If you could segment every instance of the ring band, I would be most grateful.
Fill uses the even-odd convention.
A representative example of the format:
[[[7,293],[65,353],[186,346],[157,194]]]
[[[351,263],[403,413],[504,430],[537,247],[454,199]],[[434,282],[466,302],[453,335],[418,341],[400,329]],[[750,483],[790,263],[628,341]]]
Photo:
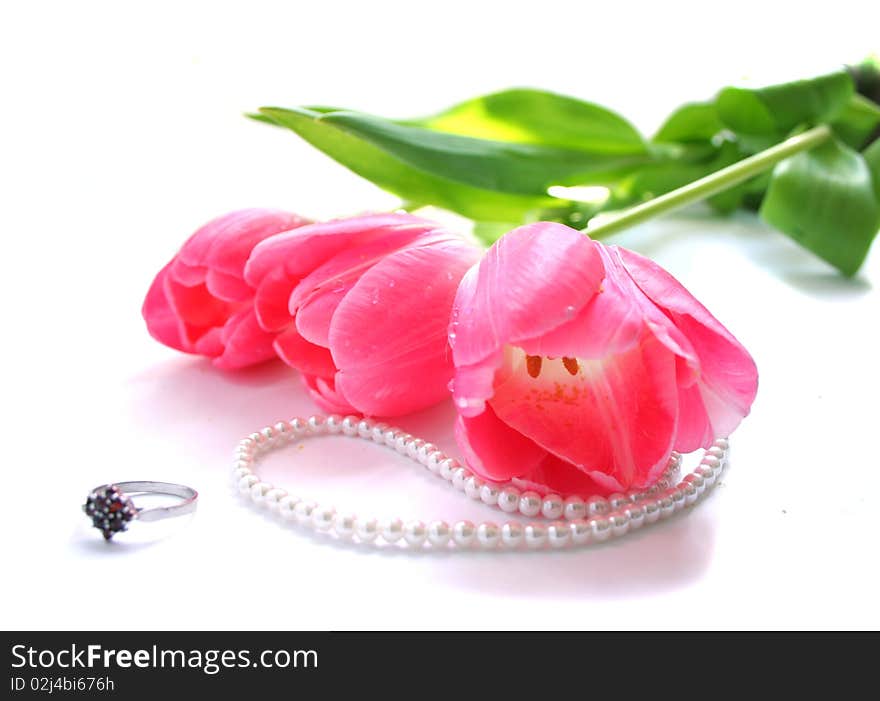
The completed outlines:
[[[198,495],[197,491],[185,485],[153,481],[128,481],[101,485],[91,491],[82,507],[87,516],[91,519],[94,527],[101,531],[105,539],[109,541],[116,533],[127,530],[128,524],[135,519],[148,522],[186,515],[196,510]],[[180,503],[149,508],[139,508],[133,502],[130,494],[160,494],[182,498]]]

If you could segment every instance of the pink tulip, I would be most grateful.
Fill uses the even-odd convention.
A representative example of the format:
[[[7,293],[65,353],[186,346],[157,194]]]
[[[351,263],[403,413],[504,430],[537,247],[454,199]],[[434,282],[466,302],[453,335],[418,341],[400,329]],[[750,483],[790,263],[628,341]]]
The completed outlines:
[[[315,224],[267,239],[255,248],[246,266],[245,279],[256,289],[255,312],[262,330],[275,336],[274,349],[282,359],[302,373],[307,388],[318,404],[329,412],[390,416],[399,415],[432,405],[449,396],[448,384],[453,373],[447,341],[447,326],[454,296],[464,272],[479,259],[480,249],[431,222],[405,214],[375,214]]]
[[[594,242],[582,234],[561,224],[539,223],[519,228],[502,237],[463,279],[455,300],[450,335],[455,367],[453,390],[458,413],[456,437],[472,471],[490,481],[511,480],[537,491],[586,495],[648,486],[659,477],[672,450],[685,452],[708,446],[713,437],[728,435],[748,413],[758,388],[755,363],[740,343],[664,269],[634,252]]]
[[[225,369],[241,368],[276,357],[272,347],[273,335],[259,328],[253,310],[254,290],[244,280],[243,272],[246,260],[256,244],[270,236],[307,224],[307,220],[286,212],[262,209],[248,209],[230,213],[210,222],[194,233],[166,266],[158,273],[147,294],[142,310],[150,334],[161,343],[181,351],[211,357],[216,366]]]

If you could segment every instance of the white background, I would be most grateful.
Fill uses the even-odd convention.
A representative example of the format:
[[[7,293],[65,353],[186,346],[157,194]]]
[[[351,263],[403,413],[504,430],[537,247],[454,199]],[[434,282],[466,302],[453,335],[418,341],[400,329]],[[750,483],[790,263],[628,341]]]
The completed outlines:
[[[699,208],[631,231],[617,240],[654,257],[684,282],[753,352],[762,377],[755,409],[733,438],[734,462],[721,487],[693,512],[594,550],[539,554],[431,556],[378,553],[326,544],[281,526],[239,505],[227,488],[228,458],[238,437],[271,421],[313,411],[294,374],[277,364],[234,375],[161,347],[148,337],[138,311],[151,277],[198,225],[221,213],[244,206],[277,206],[320,218],[393,206],[395,201],[283,131],[247,121],[241,114],[261,105],[336,104],[401,118],[431,112],[463,98],[511,85],[534,85],[581,96],[616,108],[648,132],[682,101],[710,97],[721,85],[809,75],[877,50],[877,3],[591,3],[386,2],[186,3],[4,2],[0,15],[0,225],[2,252],[3,569],[0,625],[7,628],[603,628],[878,627],[878,443],[880,254],[876,247],[857,279],[847,280],[750,216],[716,220]],[[268,467],[273,478],[348,509],[447,519],[497,517],[395,455],[361,442],[319,438],[276,458]],[[191,484],[203,492],[199,513],[189,522],[142,525],[108,548],[78,510],[89,488],[108,480],[163,479]],[[449,405],[398,422],[453,451]]]

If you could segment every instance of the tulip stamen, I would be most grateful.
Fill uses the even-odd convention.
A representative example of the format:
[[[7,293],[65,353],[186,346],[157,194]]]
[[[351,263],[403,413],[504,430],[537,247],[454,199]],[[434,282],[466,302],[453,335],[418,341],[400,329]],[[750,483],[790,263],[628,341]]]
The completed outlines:
[[[563,357],[562,362],[566,370],[573,376],[577,375],[579,371],[579,364],[577,359],[569,357]]]
[[[542,356],[526,355],[526,366],[528,374],[533,378],[537,378],[540,374],[542,366]]]

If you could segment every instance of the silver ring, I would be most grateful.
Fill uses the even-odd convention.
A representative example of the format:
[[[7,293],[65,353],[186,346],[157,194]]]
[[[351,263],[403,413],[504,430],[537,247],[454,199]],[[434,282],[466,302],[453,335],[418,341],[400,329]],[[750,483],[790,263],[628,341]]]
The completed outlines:
[[[197,506],[198,492],[192,488],[179,484],[151,481],[127,481],[102,485],[92,490],[83,505],[83,510],[92,521],[93,526],[102,532],[105,539],[109,541],[115,534],[126,530],[131,520],[154,521],[185,515],[194,512]],[[174,496],[183,499],[180,503],[150,508],[139,508],[133,502],[130,494],[158,494]]]

